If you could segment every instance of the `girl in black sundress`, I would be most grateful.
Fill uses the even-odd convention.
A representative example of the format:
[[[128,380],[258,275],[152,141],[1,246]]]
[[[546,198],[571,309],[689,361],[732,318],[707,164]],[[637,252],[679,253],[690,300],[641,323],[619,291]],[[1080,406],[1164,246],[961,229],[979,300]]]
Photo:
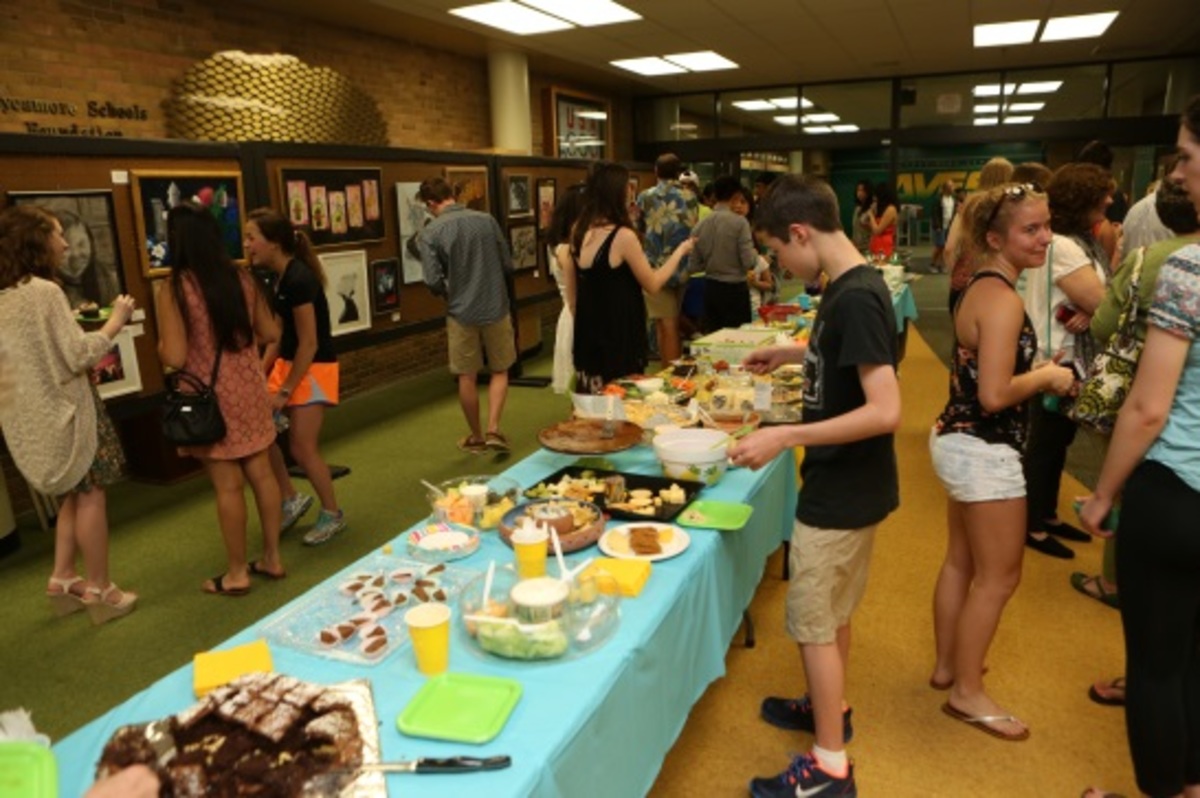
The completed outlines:
[[[660,269],[654,269],[646,257],[629,218],[626,196],[629,174],[625,167],[602,161],[594,166],[586,185],[583,212],[572,233],[569,261],[563,270],[564,293],[575,312],[573,359],[577,372],[576,393],[601,394],[606,383],[625,375],[641,373],[647,365],[646,313],[643,292],[656,293],[675,272],[694,244],[692,238],[679,245]]]

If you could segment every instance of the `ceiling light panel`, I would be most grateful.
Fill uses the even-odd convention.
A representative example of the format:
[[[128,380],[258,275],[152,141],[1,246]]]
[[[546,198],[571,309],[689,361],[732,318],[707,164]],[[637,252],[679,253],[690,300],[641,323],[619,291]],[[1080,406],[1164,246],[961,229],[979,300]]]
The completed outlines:
[[[1006,108],[1006,113],[1023,113],[1039,111],[1045,107],[1045,102],[1020,102],[1009,104]]]
[[[739,65],[713,51],[701,51],[699,52],[686,53],[663,56],[668,61],[678,65],[688,70],[697,72],[706,71],[712,71],[737,68]]]
[[[974,106],[973,111],[976,114],[997,114],[1000,108],[999,104],[978,104]]]
[[[840,121],[840,117],[836,114],[832,113],[823,112],[821,113],[809,114],[802,117],[802,121],[806,123],[827,123]]]
[[[1006,116],[1004,120],[1004,124],[1027,124],[1032,122],[1034,118],[1032,115],[1026,115],[1022,116]]]
[[[609,62],[614,66],[645,76],[652,76],[682,73],[688,71],[682,67],[657,57],[643,57],[645,58],[624,59]]]
[[[1052,93],[1058,90],[1064,82],[1060,80],[1052,81],[1029,82],[1021,84],[1015,93],[1022,95]],[[1005,94],[1012,94],[1011,90]]]
[[[832,128],[828,126],[807,126],[803,128],[803,132],[811,134],[826,134],[832,132]]]
[[[1033,43],[1041,21],[1035,19],[987,24],[974,25],[974,46],[978,48],[986,47],[1027,44]]]
[[[755,99],[751,100],[735,101],[731,104],[737,108],[747,111],[767,111],[776,110],[780,107],[771,101],[760,99]]]
[[[999,84],[982,84],[973,87],[972,92],[975,97],[990,97],[999,96],[1001,88]],[[1017,84],[1009,83],[1004,85],[1004,95],[1011,95],[1016,92]]]
[[[981,126],[994,125],[998,124],[998,117],[976,117],[974,120],[974,126]]]
[[[794,126],[799,122],[798,116],[794,115],[773,116],[774,121],[782,125],[790,126]]]
[[[542,13],[526,6],[511,2],[492,2],[450,9],[449,13],[478,23],[519,35],[528,35],[568,29],[574,26],[570,23]]]
[[[1105,33],[1108,28],[1118,15],[1116,11],[1049,18],[1040,38],[1040,42],[1060,41],[1099,37]]]
[[[780,97],[776,98],[772,98],[768,101],[775,107],[781,109],[789,110],[796,109],[799,105],[799,99],[795,97]]]
[[[860,130],[859,126],[852,124],[832,124],[832,130],[839,133],[850,132],[856,132]]]
[[[606,0],[588,0],[584,2],[577,0],[519,0],[523,4],[584,27],[595,26],[634,21],[642,19],[639,14],[617,3]]]

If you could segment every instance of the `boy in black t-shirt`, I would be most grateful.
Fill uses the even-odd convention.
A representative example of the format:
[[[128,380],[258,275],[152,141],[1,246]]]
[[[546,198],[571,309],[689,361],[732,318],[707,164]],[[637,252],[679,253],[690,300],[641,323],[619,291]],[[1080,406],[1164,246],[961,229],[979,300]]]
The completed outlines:
[[[852,735],[849,707],[844,703],[845,666],[850,645],[850,617],[864,593],[875,528],[898,504],[898,482],[893,435],[900,422],[900,395],[896,372],[898,353],[896,325],[890,296],[879,273],[862,262],[862,256],[841,229],[835,194],[827,184],[814,178],[789,174],[774,181],[754,219],[781,267],[808,283],[823,272],[828,281],[808,346],[784,345],[757,349],[744,360],[745,367],[763,374],[791,361],[805,363],[804,424],[779,426],[752,432],[729,451],[734,464],[758,469],[787,448],[805,446],[797,516],[790,548],[791,577],[786,605],[788,634],[798,643],[809,691],[800,699],[766,698],[762,705],[763,718],[775,726],[812,732],[816,738],[812,752],[797,756],[787,770],[772,778],[755,778],[750,785],[754,798],[778,798],[821,793],[845,798],[857,795],[852,769],[843,747]]]

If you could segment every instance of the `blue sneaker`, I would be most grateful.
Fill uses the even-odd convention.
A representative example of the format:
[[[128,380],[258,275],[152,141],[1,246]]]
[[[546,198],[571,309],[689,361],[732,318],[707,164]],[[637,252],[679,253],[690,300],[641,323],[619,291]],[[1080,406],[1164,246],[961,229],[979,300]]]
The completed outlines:
[[[286,532],[299,521],[311,507],[315,498],[311,495],[298,492],[292,496],[283,500],[282,511],[281,532]]]
[[[792,763],[783,773],[771,778],[755,778],[750,783],[750,795],[754,798],[857,798],[857,793],[852,762],[848,767],[846,777],[838,778],[822,769],[811,753],[794,756]]]
[[[346,528],[346,523],[343,510],[339,510],[334,514],[322,509],[319,515],[316,525],[303,536],[302,541],[305,545],[313,546],[325,543]]]
[[[769,697],[764,700],[761,707],[761,716],[769,723],[779,728],[815,733],[815,720],[810,698],[807,694],[798,699],[790,699],[778,697]],[[849,743],[853,737],[852,710],[848,708],[843,713],[844,742]]]

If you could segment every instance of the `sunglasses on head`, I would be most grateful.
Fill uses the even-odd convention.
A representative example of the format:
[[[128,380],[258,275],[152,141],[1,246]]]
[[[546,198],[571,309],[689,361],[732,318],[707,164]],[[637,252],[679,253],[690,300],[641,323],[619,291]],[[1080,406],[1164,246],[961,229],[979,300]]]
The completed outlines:
[[[998,202],[994,205],[987,222],[986,229],[990,229],[998,215],[999,211],[1001,207],[1007,199],[1011,199],[1019,201],[1029,194],[1034,193],[1040,193],[1040,188],[1035,184],[1029,183],[1007,185],[1003,188],[1001,197]]]

